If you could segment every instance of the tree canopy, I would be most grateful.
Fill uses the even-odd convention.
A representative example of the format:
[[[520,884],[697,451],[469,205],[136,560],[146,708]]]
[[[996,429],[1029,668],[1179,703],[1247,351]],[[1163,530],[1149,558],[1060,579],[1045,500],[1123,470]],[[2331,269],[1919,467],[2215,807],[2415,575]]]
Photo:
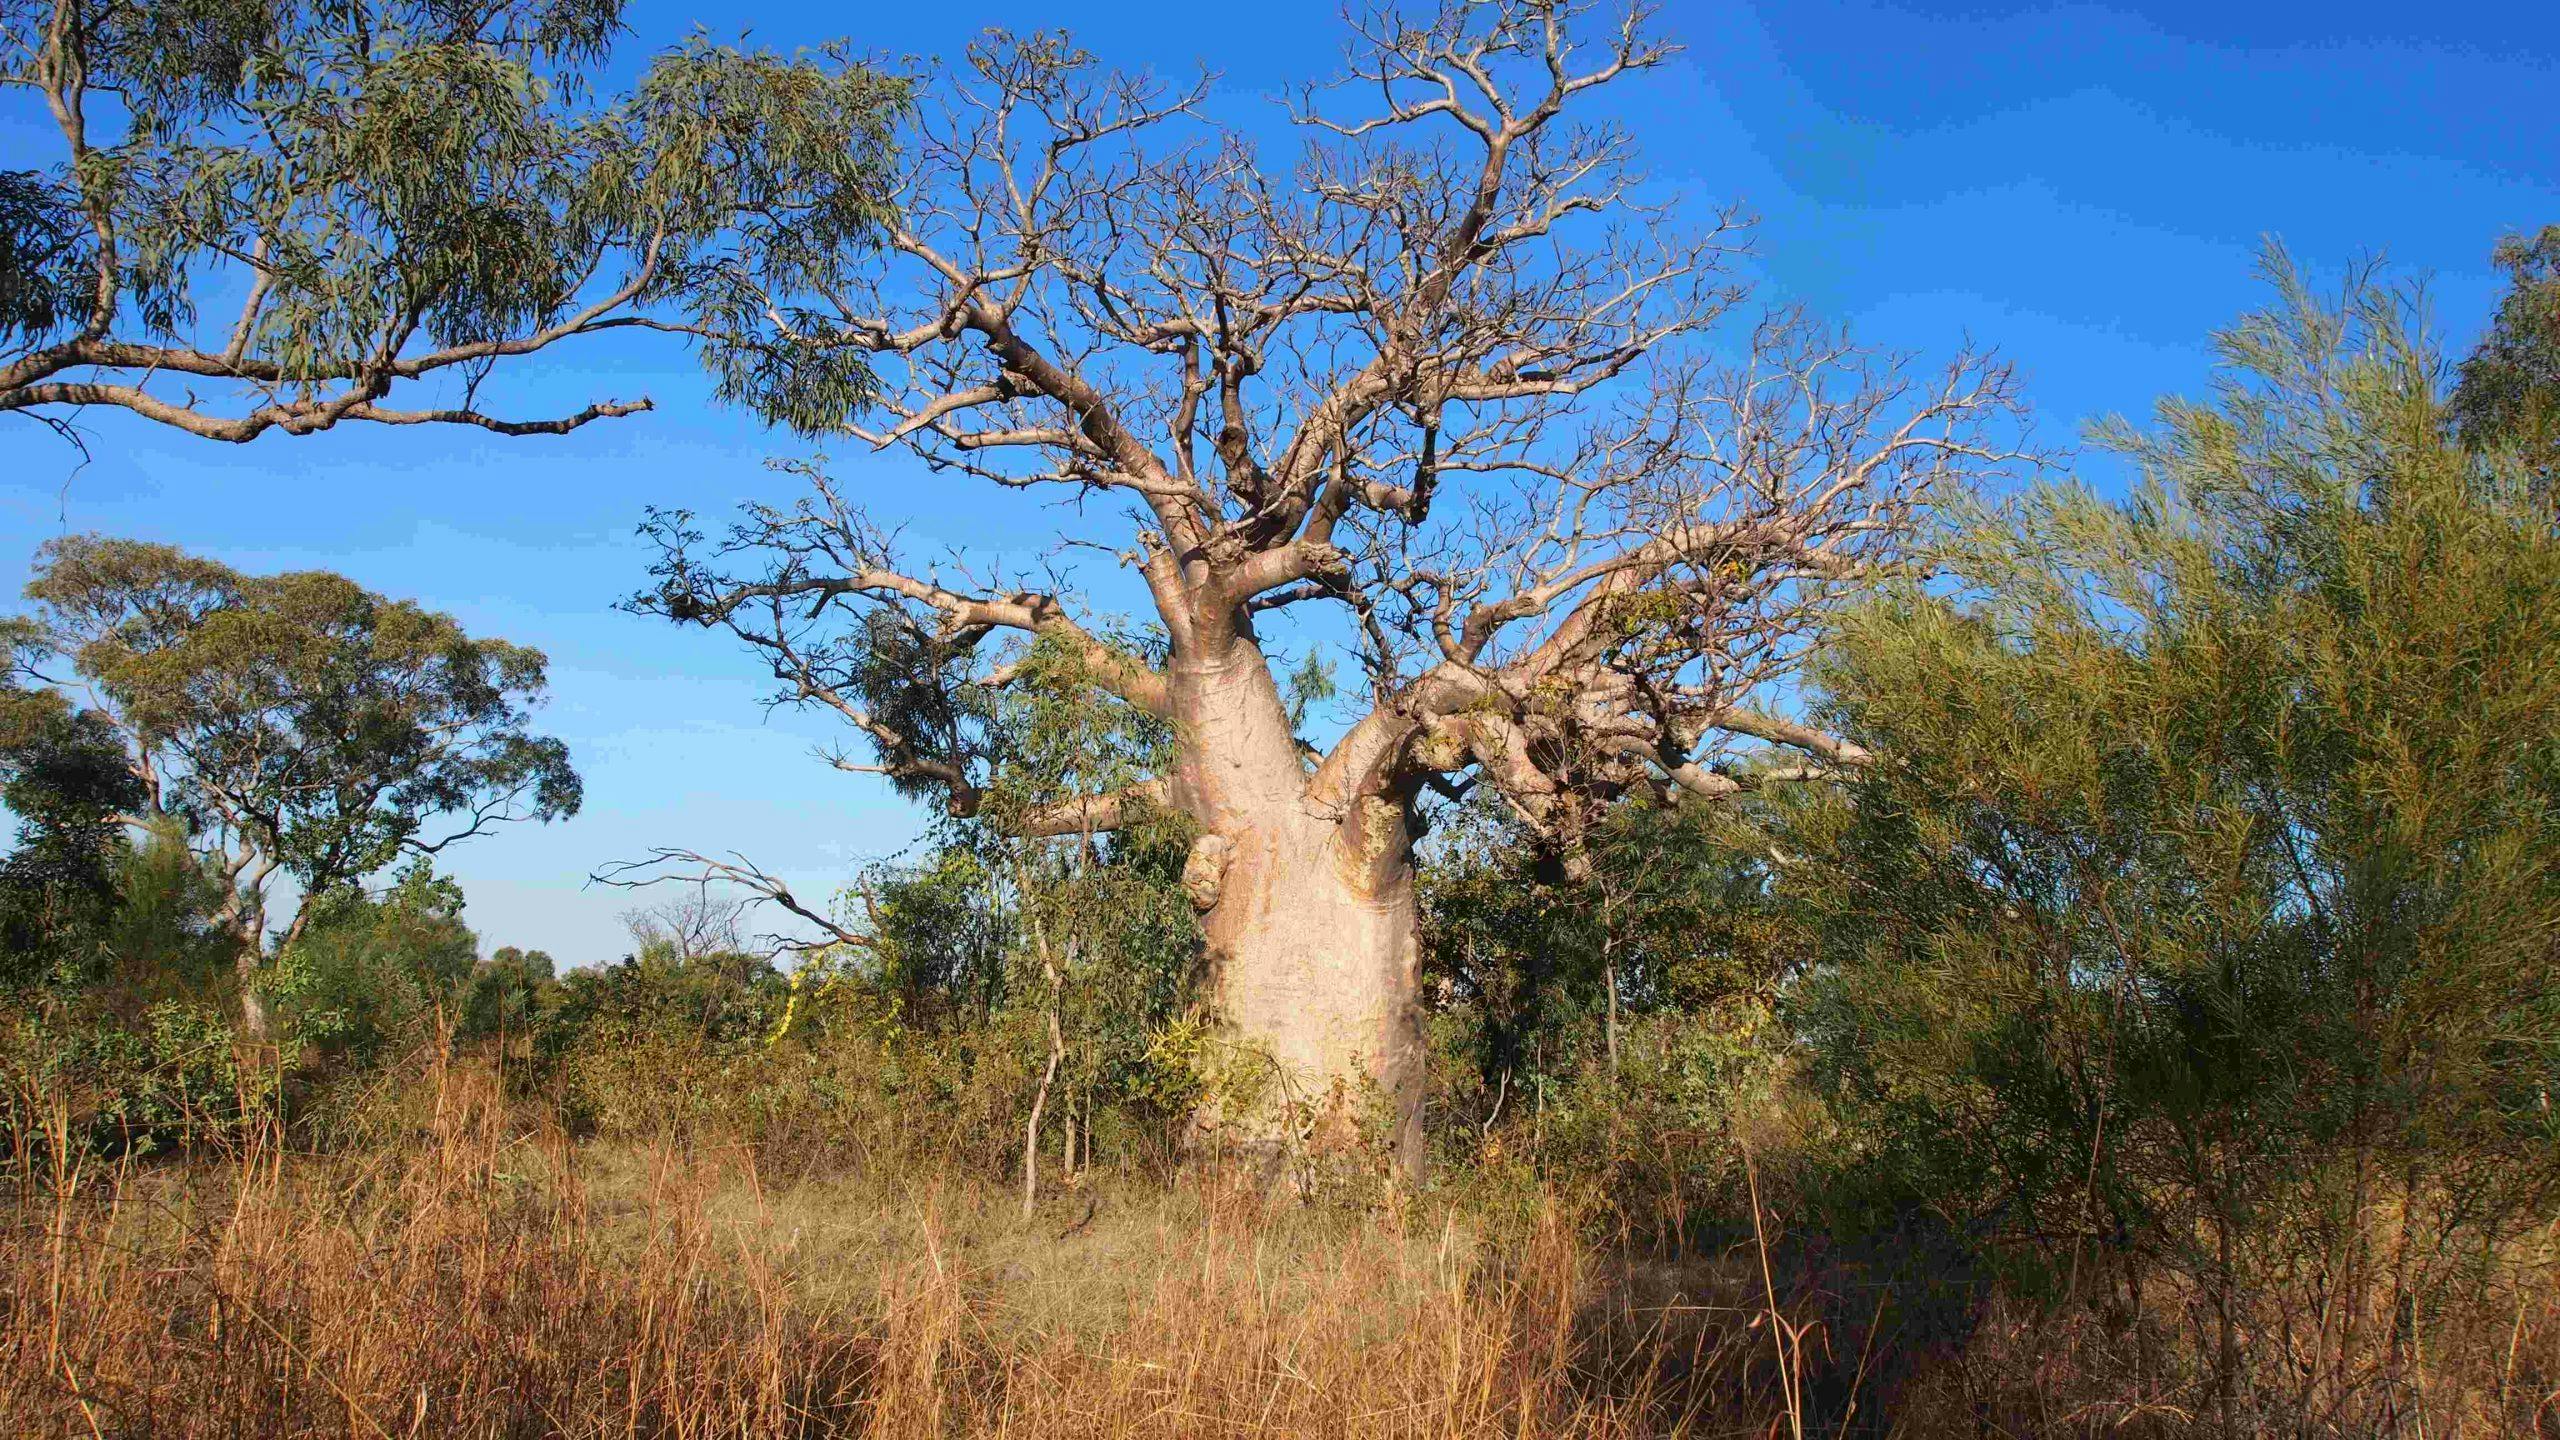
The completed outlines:
[[[1906,517],[1944,479],[2001,466],[2009,375],[1975,356],[1923,381],[1796,314],[1769,315],[1730,367],[1704,342],[1742,293],[1723,262],[1740,239],[1734,216],[1651,201],[1625,136],[1582,115],[1594,95],[1663,64],[1674,51],[1633,14],[1613,24],[1579,6],[1446,6],[1423,22],[1355,16],[1348,72],[1290,107],[1305,142],[1286,171],[1199,110],[1203,91],[1113,72],[1059,35],[988,36],[918,106],[904,198],[876,274],[824,320],[886,366],[879,412],[854,427],[875,445],[908,447],[946,475],[1112,501],[1076,530],[1143,578],[1174,659],[1169,667],[1086,631],[1071,597],[1030,582],[912,570],[857,500],[820,473],[808,504],[750,513],[724,544],[662,516],[660,586],[640,603],[679,620],[727,626],[773,664],[785,701],[830,706],[870,735],[890,776],[974,804],[972,764],[935,711],[902,717],[884,703],[882,636],[931,657],[890,676],[939,686],[976,677],[963,660],[989,635],[1038,633],[1083,653],[1090,684],[1158,716],[1186,710],[1180,675],[1305,607],[1336,607],[1362,664],[1372,709],[1297,786],[1328,808],[1464,771],[1498,786],[1540,827],[1571,831],[1598,799],[1677,784],[1720,795],[1751,781],[1717,764],[1734,736],[1796,749],[1811,766],[1840,758],[1822,736],[1758,708],[1826,589],[1888,558]]]
[[[270,430],[303,435],[349,421],[468,424],[507,434],[548,434],[648,408],[647,398],[600,399],[570,414],[509,419],[482,405],[487,381],[509,361],[605,331],[661,331],[694,343],[723,397],[801,431],[838,425],[870,388],[862,350],[799,322],[803,302],[843,286],[883,219],[890,135],[905,83],[839,49],[788,57],[692,41],[654,57],[628,94],[598,100],[593,82],[622,26],[623,0],[368,0],[327,6],[292,0],[7,0],[0,4],[0,79],[42,96],[60,143],[50,166],[0,169],[0,407],[64,424],[82,406],[112,406],[210,438],[244,442]],[[394,392],[431,390],[441,380],[441,398],[402,406]]]
[[[80,974],[102,959],[93,943],[116,898],[117,818],[141,803],[142,790],[112,729],[96,714],[77,711],[51,690],[27,683],[44,646],[40,630],[21,619],[0,619],[0,647],[5,647],[5,675],[0,675],[0,801],[18,821],[18,844],[0,863],[0,978],[13,982],[47,970]]]
[[[507,821],[555,819],[576,812],[581,788],[563,743],[529,728],[546,690],[544,657],[535,650],[467,635],[450,617],[377,595],[325,571],[255,577],[165,545],[79,536],[47,544],[28,589],[44,647],[71,665],[55,688],[78,699],[119,737],[142,795],[133,822],[173,816],[231,896],[225,915],[252,954],[261,947],[269,881],[282,871],[312,896],[374,874],[402,855],[427,855]]]
[[[2459,367],[2459,382],[2451,395],[2451,417],[2465,441],[2475,447],[2512,445],[2547,489],[2560,484],[2560,224],[2531,235],[2510,235],[2495,249],[2495,261],[2511,280],[2485,339]]]
[[[2143,479],[2124,503],[2054,486],[1978,514],[1953,551],[1955,587],[1888,600],[1860,614],[1822,675],[1828,717],[1880,758],[1838,797],[1801,796],[1776,876],[1781,895],[1823,936],[1826,968],[1800,1013],[1840,1103],[1866,1125],[1878,1166],[1986,1232],[2063,1256],[2100,1246],[2194,1282],[2223,1403],[2238,1405],[2247,1334],[2275,1354],[2306,1343],[2301,1317],[2252,1315],[2240,1288],[2301,1254],[2324,1254],[2350,1285],[2425,1290],[2543,1215],[2560,1186],[2552,1096],[2560,1075],[2560,990],[2550,942],[2559,913],[2560,560],[2533,477],[2511,452],[2472,455],[2450,437],[2447,369],[2417,325],[2412,297],[2359,279],[2331,302],[2280,262],[2278,303],[2220,336],[2225,378],[2209,400],[2164,402],[2155,427],[2109,429]],[[2367,1223],[2388,1204],[2405,1236],[2388,1252]]]
[[[1275,158],[1205,109],[1206,88],[1113,71],[1057,33],[986,35],[914,109],[896,217],[883,228],[880,264],[810,322],[877,358],[879,401],[848,428],[954,479],[1074,498],[1062,546],[1133,571],[1150,607],[1139,645],[1112,634],[1065,575],[915,563],[849,486],[817,468],[800,504],[750,507],[722,537],[666,512],[647,527],[662,552],[639,609],[727,631],[772,669],[778,702],[832,711],[870,741],[876,770],[965,814],[981,806],[991,770],[965,691],[1019,680],[1016,645],[1072,656],[1079,685],[1168,727],[1163,772],[1016,821],[1026,830],[1081,834],[1176,809],[1198,834],[1186,879],[1220,969],[1223,1013],[1312,1095],[1379,1085],[1402,1105],[1401,1152],[1419,1162],[1413,840],[1427,796],[1492,789],[1542,842],[1574,856],[1597,818],[1626,796],[1718,797],[1859,763],[1860,752],[1785,713],[1783,685],[1828,603],[1891,565],[1937,492],[2003,468],[2016,450],[2008,370],[1970,353],[1922,376],[1795,312],[1769,311],[1719,347],[1715,333],[1739,305],[1736,216],[1660,198],[1600,97],[1665,65],[1674,53],[1643,10],[1505,0],[1352,15],[1345,70],[1290,100],[1294,153]],[[1357,656],[1359,709],[1321,753],[1300,743],[1270,640],[1291,628]]]

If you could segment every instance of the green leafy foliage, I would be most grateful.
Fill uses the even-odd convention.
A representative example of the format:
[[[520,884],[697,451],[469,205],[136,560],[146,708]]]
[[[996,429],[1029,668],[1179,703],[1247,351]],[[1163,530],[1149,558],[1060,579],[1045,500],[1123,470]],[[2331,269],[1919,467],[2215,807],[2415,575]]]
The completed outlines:
[[[371,407],[396,384],[451,367],[476,387],[493,363],[580,334],[638,325],[689,337],[728,399],[807,433],[836,427],[869,392],[870,374],[804,306],[847,282],[886,211],[892,128],[904,105],[905,84],[836,48],[790,58],[692,40],[654,58],[626,96],[599,103],[590,92],[622,27],[622,0],[371,0],[349,5],[200,0],[175,5],[11,0],[0,8],[7,80],[42,91],[55,106],[62,150],[52,168],[0,171],[0,371],[0,410],[106,401],[235,441],[277,424],[299,433],[349,418],[490,420],[473,409],[389,415]],[[153,370],[244,381],[259,398],[244,415],[194,425],[197,403],[150,396]],[[240,305],[226,334],[196,338],[198,300]],[[52,377],[86,365],[131,384],[69,385]],[[596,417],[593,412],[518,428],[559,430]]]
[[[265,988],[283,1021],[282,1041],[306,1062],[329,1056],[356,1066],[371,1065],[396,1045],[435,1038],[435,1029],[458,1023],[478,973],[477,939],[464,923],[461,887],[418,860],[379,896],[344,885],[310,898],[297,939],[278,956]]]
[[[117,900],[105,923],[99,947],[109,966],[97,983],[117,997],[120,1010],[161,1000],[207,1001],[228,994],[242,946],[237,935],[214,920],[231,896],[227,885],[197,863],[176,820],[165,816],[131,840],[116,860]]]
[[[125,851],[120,818],[138,809],[144,794],[111,727],[93,713],[29,704],[0,745],[0,800],[18,820],[18,843],[0,863],[0,987],[45,980],[74,980],[95,974],[109,961],[104,932],[117,907],[119,860]]]
[[[573,1121],[611,1135],[688,1134],[708,1124],[744,1120],[772,1088],[757,1075],[766,1040],[788,1005],[788,982],[768,960],[730,952],[693,957],[654,947],[612,965],[571,971],[550,1000],[536,1049]]]
[[[176,999],[153,1002],[130,1023],[101,1009],[93,1000],[59,998],[23,1007],[0,1020],[0,1153],[17,1154],[63,1142],[103,1155],[152,1154],[236,1133],[244,1118],[256,1114],[272,1099],[274,1076],[240,1066],[230,1024],[219,1008]]]
[[[1191,839],[1187,823],[1169,809],[1130,814],[1106,834],[1077,829],[1078,806],[1162,773],[1170,737],[1164,723],[1086,684],[1074,649],[1042,638],[1011,659],[1009,682],[999,690],[972,687],[975,808],[946,822],[940,842],[920,865],[877,867],[857,887],[872,943],[866,954],[841,956],[829,982],[811,993],[810,1035],[873,1033],[883,1010],[939,1055],[932,1073],[966,1077],[944,1091],[987,1125],[979,1140],[995,1165],[1042,1086],[1054,1017],[1059,1068],[1049,1082],[1049,1125],[1077,1129],[1088,1158],[1094,1145],[1156,1161],[1169,1160],[1203,1083],[1203,1054],[1186,1036],[1198,1002],[1200,942],[1194,911],[1179,882]]]
[[[801,953],[788,973],[757,957],[648,946],[618,966],[564,977],[538,1043],[584,1123],[617,1134],[731,1125],[772,1143],[777,1161],[847,1153],[876,1160],[929,1153],[998,1174],[1017,1163],[1031,1112],[1041,1109],[1043,1144],[1154,1162],[1171,1160],[1200,1089],[1205,1027],[1195,1022],[1198,928],[1179,879],[1190,837],[1177,816],[1150,813],[1109,834],[1083,834],[1072,824],[1077,803],[1155,773],[1163,758],[1164,726],[1075,682],[1076,655],[1044,641],[1012,657],[1007,686],[960,686],[937,673],[930,637],[883,609],[870,637],[838,658],[881,668],[868,697],[921,747],[968,763],[971,804],[951,815],[919,862],[875,865],[859,877],[844,903],[862,943]]]
[[[2498,245],[2494,258],[2511,282],[2483,342],[2462,364],[2448,411],[2464,443],[2476,449],[2511,446],[2547,495],[2560,487],[2560,224],[2531,235],[2510,236]]]
[[[2358,280],[2330,303],[2276,257],[2277,304],[2220,337],[2227,376],[2210,402],[2167,402],[2154,429],[2105,431],[2141,468],[2143,485],[2123,504],[2057,486],[1980,517],[1953,547],[1959,590],[1904,593],[1855,619],[1822,678],[1831,718],[1885,759],[1845,795],[1811,798],[1788,818],[1781,892],[1822,935],[1824,966],[1797,1006],[1827,1094],[1863,1136],[1843,1174],[1939,1211],[2013,1260],[2034,1257],[2057,1279],[2100,1263],[2139,1315],[2144,1285],[2191,1297],[2226,1422],[2245,1404],[2310,1404],[2250,1386],[2264,1356],[2315,1342],[2354,1365],[2383,1337],[2298,1334],[2284,1279],[2315,1254],[2330,1306],[2436,1304],[2560,1196],[2560,982],[2549,944],[2560,915],[2560,770],[2544,738],[2560,727],[2560,555],[2530,473],[2507,451],[2471,454],[2449,439],[2440,362],[2413,328],[2411,297]]]
[[[80,299],[81,235],[75,216],[64,212],[55,191],[40,172],[0,169],[0,349],[15,350],[58,332],[71,318]]]
[[[1800,959],[1767,894],[1767,865],[1729,813],[1704,806],[1638,804],[1615,811],[1588,837],[1573,865],[1488,809],[1471,805],[1446,816],[1423,871],[1426,967],[1439,1009],[1467,1012],[1479,1045],[1476,1065],[1486,1085],[1552,1063],[1558,1076],[1599,1057],[1611,987],[1626,1013],[1704,1011],[1741,996],[1765,995]]]
[[[538,1026],[558,1000],[559,984],[556,963],[547,952],[503,945],[473,968],[461,998],[456,1035],[466,1040],[495,1039],[528,1051]]]
[[[262,913],[266,876],[281,868],[315,896],[362,880],[405,854],[430,853],[501,823],[575,814],[581,791],[563,743],[530,730],[530,711],[545,695],[545,661],[538,651],[466,635],[450,617],[380,596],[325,571],[254,577],[162,545],[74,536],[44,546],[30,587],[45,646],[64,656],[101,701],[150,812],[175,818],[206,863],[237,889],[236,910],[253,921]]]
[[[1740,1183],[1741,1129],[1777,1105],[1790,1042],[1776,1022],[1777,997],[1807,957],[1800,923],[1770,892],[1767,853],[1743,818],[1717,807],[1634,805],[1614,811],[1587,837],[1575,864],[1518,832],[1500,813],[1472,804],[1443,815],[1421,875],[1437,1147],[1445,1165],[1520,1189],[1529,1179],[1586,1191],[1622,1222],[1676,1237],[1698,1220],[1730,1214]]]

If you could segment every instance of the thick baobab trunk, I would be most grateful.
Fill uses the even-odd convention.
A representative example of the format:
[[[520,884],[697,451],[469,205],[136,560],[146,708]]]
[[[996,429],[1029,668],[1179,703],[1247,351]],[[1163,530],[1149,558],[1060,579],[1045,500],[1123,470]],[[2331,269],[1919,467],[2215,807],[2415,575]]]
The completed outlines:
[[[1337,809],[1315,800],[1266,663],[1250,644],[1239,644],[1233,664],[1176,668],[1176,702],[1186,743],[1174,796],[1202,827],[1184,880],[1201,911],[1221,1017],[1242,1049],[1271,1063],[1273,1073],[1239,1119],[1251,1142],[1335,1144],[1350,1140],[1363,1123],[1383,1123],[1394,1163],[1407,1174],[1421,1167],[1423,1062],[1416,899],[1410,835],[1402,802],[1369,796]]]
[[[1340,825],[1304,817],[1278,820],[1231,837],[1214,907],[1205,917],[1220,1012],[1241,1043],[1273,1063],[1272,1091],[1262,1102],[1263,1124],[1281,1123],[1310,1138],[1341,1138],[1358,1122],[1383,1123],[1397,1168],[1411,1173],[1420,1167],[1423,1065],[1415,888],[1399,815],[1395,825],[1398,853],[1385,865],[1362,865],[1343,843]]]

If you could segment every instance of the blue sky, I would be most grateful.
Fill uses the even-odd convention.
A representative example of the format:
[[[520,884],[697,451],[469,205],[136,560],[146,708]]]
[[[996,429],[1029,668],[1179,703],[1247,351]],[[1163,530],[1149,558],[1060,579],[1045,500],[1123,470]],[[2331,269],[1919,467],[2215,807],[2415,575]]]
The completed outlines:
[[[1687,53],[1621,100],[1654,175],[1702,206],[1737,200],[1755,216],[1760,301],[1799,301],[1873,343],[1941,357],[1970,339],[2018,364],[2047,443],[2069,442],[2087,421],[2208,382],[2207,333],[2257,301],[2254,252],[2271,235],[2319,270],[2374,256],[2430,282],[2441,330],[2459,346],[2476,334],[2497,294],[2487,252],[2501,232],[2560,221],[2560,143],[2548,112],[2560,75],[2560,7],[2477,4],[1889,5],[1669,3],[1661,20]],[[485,944],[537,945],[574,964],[621,954],[628,895],[584,886],[594,865],[660,843],[746,851],[814,896],[914,838],[920,815],[872,778],[835,774],[809,755],[833,734],[817,719],[761,711],[756,670],[716,640],[614,612],[647,565],[632,528],[651,503],[716,513],[794,488],[761,462],[806,449],[706,403],[699,374],[679,351],[613,344],[556,351],[508,388],[512,409],[647,393],[660,410],[551,441],[358,428],[230,448],[96,415],[87,465],[31,422],[0,425],[0,585],[15,593],[35,545],[69,529],[164,539],[258,570],[323,566],[458,615],[469,628],[545,648],[554,668],[548,728],[569,740],[588,785],[577,819],[482,840],[451,855]],[[1332,3],[1271,0],[1252,6],[1117,4],[1075,22],[1086,47],[1121,65],[1221,72],[1221,111],[1257,124],[1282,86],[1330,72],[1341,37]],[[753,41],[786,48],[839,36],[891,56],[951,54],[981,27],[1055,24],[1060,8],[1006,2],[852,7],[746,0]],[[911,521],[914,541],[1032,559],[1051,533],[1030,503],[937,481],[898,461],[861,459],[839,467],[853,487]],[[733,36],[743,13],[691,0],[634,0],[632,58],[695,27]],[[16,165],[38,137],[17,113],[0,113],[0,146]]]

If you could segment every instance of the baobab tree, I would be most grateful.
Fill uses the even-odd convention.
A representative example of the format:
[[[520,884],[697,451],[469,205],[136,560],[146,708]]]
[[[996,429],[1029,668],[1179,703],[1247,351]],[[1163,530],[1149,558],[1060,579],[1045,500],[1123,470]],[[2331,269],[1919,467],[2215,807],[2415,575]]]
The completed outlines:
[[[1790,718],[1770,698],[1828,597],[1893,563],[1918,511],[1945,485],[2000,464],[2006,372],[1970,355],[1925,382],[1791,314],[1760,318],[1720,354],[1719,326],[1743,297],[1727,263],[1742,234],[1734,218],[1649,198],[1622,132],[1581,118],[1593,97],[1670,57],[1640,12],[1609,20],[1575,4],[1498,0],[1353,21],[1347,75],[1288,103],[1305,140],[1293,166],[1270,167],[1243,135],[1206,118],[1206,93],[1106,71],[1060,36],[990,37],[918,109],[877,273],[802,319],[813,341],[863,346],[883,383],[854,433],[957,480],[1058,493],[1080,518],[1061,553],[1094,552],[1134,571],[1152,611],[1145,637],[1119,638],[1064,586],[913,562],[822,467],[796,505],[750,507],[716,538],[677,513],[650,522],[663,551],[641,609],[726,631],[770,663],[781,702],[829,709],[869,739],[870,758],[839,758],[968,815],[982,804],[986,758],[972,751],[970,691],[1020,676],[1008,634],[1070,659],[1075,681],[1168,727],[1173,759],[1159,777],[1008,821],[1035,834],[1091,832],[1169,807],[1197,832],[1185,882],[1202,916],[1222,1018],[1322,1115],[1374,1088],[1390,1102],[1401,1159],[1418,1163],[1421,1065],[1413,846],[1430,798],[1488,786],[1561,855],[1607,805],[1636,792],[1714,797],[1861,764],[1863,751]],[[1273,656],[1287,625],[1356,653],[1366,709],[1319,748],[1295,733]]]

